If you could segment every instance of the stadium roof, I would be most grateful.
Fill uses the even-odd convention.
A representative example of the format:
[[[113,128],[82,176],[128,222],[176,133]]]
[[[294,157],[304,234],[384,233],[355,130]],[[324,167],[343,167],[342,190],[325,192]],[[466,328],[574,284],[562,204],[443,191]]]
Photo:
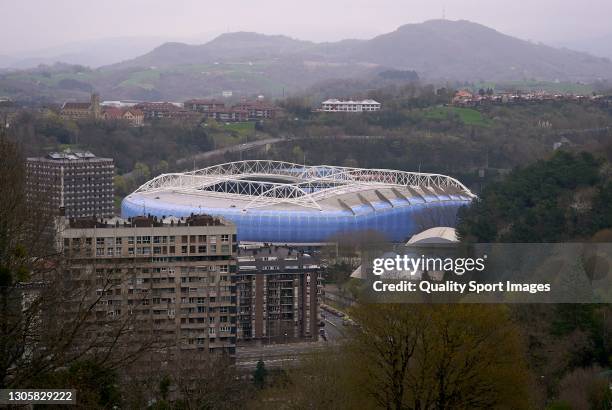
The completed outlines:
[[[408,245],[420,245],[437,244],[454,243],[458,242],[456,231],[453,227],[433,227],[417,234],[411,237],[407,244]]]
[[[354,212],[356,208],[370,207],[376,209],[381,206],[394,207],[398,200],[419,203],[458,200],[471,200],[474,196],[470,190],[454,178],[438,174],[408,172],[384,169],[367,169],[321,165],[311,166],[279,161],[259,160],[250,160],[221,164],[189,172],[163,174],[145,183],[133,193],[141,197],[183,205],[219,208],[237,208],[243,210],[254,208],[289,210],[293,209],[328,210],[342,210]]]

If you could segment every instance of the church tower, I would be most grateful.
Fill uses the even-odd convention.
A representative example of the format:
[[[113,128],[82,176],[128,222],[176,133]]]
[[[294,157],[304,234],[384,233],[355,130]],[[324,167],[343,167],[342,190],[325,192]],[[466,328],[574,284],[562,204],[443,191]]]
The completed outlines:
[[[99,94],[95,92],[91,94],[90,108],[92,117],[95,121],[101,118],[101,111]]]

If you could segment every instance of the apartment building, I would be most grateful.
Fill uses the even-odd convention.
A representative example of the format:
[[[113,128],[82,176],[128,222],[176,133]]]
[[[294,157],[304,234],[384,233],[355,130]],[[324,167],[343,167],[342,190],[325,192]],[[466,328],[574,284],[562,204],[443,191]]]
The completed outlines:
[[[207,112],[226,109],[224,101],[219,101],[212,99],[191,99],[193,100],[188,100],[184,102],[184,108],[194,111],[201,112]]]
[[[237,309],[238,337],[244,341],[255,340],[265,343],[281,343],[306,339],[317,340],[319,319],[318,303],[321,292],[321,266],[317,254],[311,251],[284,246],[266,245],[268,246],[243,246],[238,250],[237,293]]]
[[[233,107],[236,110],[242,111],[246,112],[249,120],[273,119],[277,116],[278,108],[273,105],[267,103],[263,101],[258,100],[256,101],[242,101],[237,104]]]
[[[327,112],[364,112],[379,111],[381,108],[381,103],[371,99],[361,100],[358,101],[348,100],[329,99],[322,102],[320,111]]]
[[[260,100],[254,101],[250,101],[244,100],[232,106],[227,106],[222,102],[214,100],[199,100],[189,100],[184,102],[185,109],[204,114],[206,118],[214,119],[223,122],[232,122],[257,121],[276,118],[279,108]]]
[[[95,291],[101,299],[96,306],[96,317],[103,323],[105,319],[127,315],[143,326],[133,326],[142,332],[142,338],[152,338],[166,347],[149,360],[156,362],[165,362],[183,354],[196,353],[188,357],[203,357],[215,353],[235,354],[237,333],[236,314],[236,260],[236,228],[232,223],[206,215],[197,215],[192,217],[159,219],[152,217],[97,219],[64,219],[60,227],[60,244],[66,259],[66,277],[95,279],[97,286]]]
[[[43,201],[41,205],[53,212],[63,209],[64,215],[69,218],[78,218],[94,216],[107,217],[114,214],[114,190],[113,186],[114,162],[112,158],[100,158],[89,152],[67,152],[51,153],[44,157],[32,157],[26,159],[26,191],[29,201]]]
[[[195,112],[184,108],[177,104],[168,102],[143,102],[135,105],[131,108],[141,111],[144,116],[144,120],[157,120],[162,119],[171,120],[192,121],[196,121],[200,119],[202,115],[199,115]]]

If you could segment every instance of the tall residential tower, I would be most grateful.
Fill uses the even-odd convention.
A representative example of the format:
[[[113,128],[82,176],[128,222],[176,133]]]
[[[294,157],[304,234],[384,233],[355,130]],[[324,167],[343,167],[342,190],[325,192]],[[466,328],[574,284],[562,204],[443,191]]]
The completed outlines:
[[[27,193],[29,201],[41,201],[43,206],[53,212],[63,209],[64,215],[69,218],[75,218],[95,216],[102,217],[108,217],[113,215],[114,207],[113,203],[114,195],[113,185],[114,167],[113,158],[100,158],[89,152],[63,152],[61,153],[51,153],[44,157],[27,158],[26,164],[27,176]]]

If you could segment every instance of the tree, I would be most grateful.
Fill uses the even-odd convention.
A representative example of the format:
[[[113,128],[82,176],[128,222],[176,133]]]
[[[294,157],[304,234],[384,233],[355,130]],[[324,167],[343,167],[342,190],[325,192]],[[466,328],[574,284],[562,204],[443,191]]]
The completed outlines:
[[[259,389],[261,389],[265,386],[266,382],[267,373],[268,373],[264,362],[260,359],[257,363],[256,368],[253,374],[253,382],[255,386]]]
[[[528,408],[529,377],[524,360],[519,331],[511,322],[506,308],[494,306],[460,305],[449,306],[441,305],[360,305],[352,311],[352,316],[360,326],[354,327],[355,335],[349,346],[353,356],[354,371],[360,378],[359,384],[381,407],[393,409],[517,408]]]
[[[260,391],[247,408],[254,409],[270,409],[272,404],[276,404],[274,408],[291,409],[333,409],[337,410],[364,409],[373,408],[374,402],[360,391],[354,381],[348,355],[342,347],[335,347],[325,351],[321,351],[302,356],[298,366],[276,375],[270,382],[267,388]]]
[[[579,368],[571,372],[564,377],[560,384],[560,391],[558,403],[567,405],[572,409],[580,409],[609,410],[612,406],[612,392],[609,387],[607,379],[603,375],[602,369],[598,367],[594,367],[587,369]]]
[[[303,163],[305,160],[305,154],[303,149],[298,145],[296,145],[292,150],[292,156],[293,160],[297,163]]]
[[[478,199],[468,208],[461,211],[459,217],[458,234],[463,239],[484,242],[496,241],[525,243],[542,242],[556,242],[571,239],[591,237],[597,230],[607,228],[605,224],[609,222],[605,211],[609,210],[609,205],[606,201],[610,196],[608,190],[603,187],[597,191],[592,210],[580,205],[576,199],[583,190],[588,190],[601,184],[600,168],[602,163],[592,155],[585,152],[574,154],[562,151],[554,154],[551,158],[514,171],[504,180],[487,186]]]
[[[151,175],[150,169],[148,165],[144,163],[138,161],[135,165],[134,169],[134,173],[137,179],[143,181],[150,179]]]
[[[112,370],[129,365],[142,352],[157,345],[137,332],[134,317],[126,314],[99,322],[96,316],[96,308],[100,305],[105,293],[112,288],[114,278],[111,273],[95,279],[69,265],[57,245],[56,212],[46,205],[47,193],[44,186],[26,196],[26,179],[24,161],[18,146],[0,134],[0,208],[0,388],[44,387],[52,383],[57,372],[67,368],[85,372],[84,380],[100,371]],[[32,178],[29,183],[37,184]]]

